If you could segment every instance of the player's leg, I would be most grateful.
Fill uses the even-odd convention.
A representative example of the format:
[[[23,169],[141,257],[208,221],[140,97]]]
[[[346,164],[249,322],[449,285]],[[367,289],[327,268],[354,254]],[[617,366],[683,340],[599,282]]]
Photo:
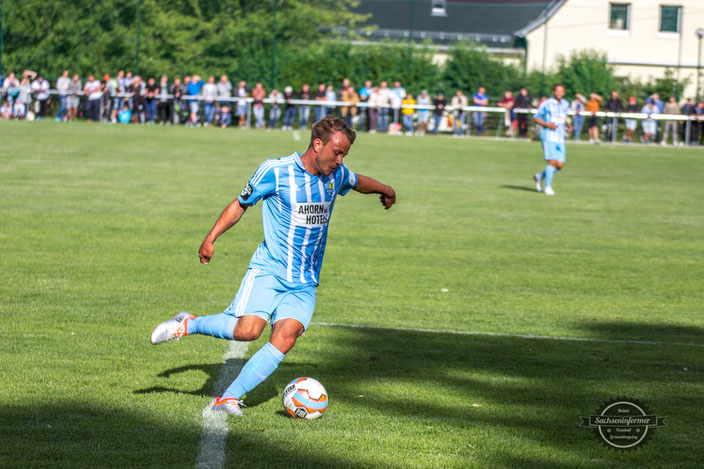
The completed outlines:
[[[284,291],[280,302],[271,318],[273,332],[269,342],[256,352],[245,365],[236,379],[225,392],[221,399],[217,399],[214,409],[223,410],[236,415],[241,415],[238,405],[242,396],[253,389],[271,375],[283,359],[285,355],[295,344],[298,337],[303,334],[311,320],[314,308],[316,288],[311,285],[296,285],[276,279]],[[228,403],[224,408],[222,403]]]

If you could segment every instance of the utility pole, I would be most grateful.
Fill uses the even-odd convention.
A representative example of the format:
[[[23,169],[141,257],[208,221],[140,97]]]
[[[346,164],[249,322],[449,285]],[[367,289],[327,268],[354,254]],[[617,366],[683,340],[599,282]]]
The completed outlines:
[[[5,0],[2,0],[1,12],[0,27],[0,76],[2,76],[4,72],[3,67],[2,59],[4,46],[4,34],[5,12]]]
[[[698,45],[697,68],[697,89],[696,93],[697,101],[701,100],[701,92],[700,94],[701,86],[701,71],[702,49],[702,40],[704,37],[704,28],[699,28],[695,31],[698,38]]]
[[[277,22],[278,4],[279,0],[273,0],[273,32],[272,55],[270,85],[270,89],[274,89],[276,74],[276,67],[277,45]]]
[[[142,18],[142,0],[138,0],[138,6],[137,17],[138,21],[137,28],[136,56],[135,74],[139,76],[140,68],[140,56],[141,40]]]
[[[407,76],[405,81],[410,83],[411,77],[412,53],[413,44],[415,11],[415,0],[410,0],[410,29],[408,43],[407,71]]]

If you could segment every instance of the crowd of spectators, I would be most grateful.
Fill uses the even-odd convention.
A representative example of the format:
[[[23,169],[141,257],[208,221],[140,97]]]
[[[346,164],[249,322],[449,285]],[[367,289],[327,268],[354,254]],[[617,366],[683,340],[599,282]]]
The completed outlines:
[[[478,136],[486,134],[487,112],[480,109],[491,105],[484,86],[479,87],[469,100],[462,90],[456,90],[449,102],[441,91],[433,97],[425,89],[415,97],[396,80],[391,88],[386,80],[375,85],[369,80],[357,89],[345,78],[337,90],[333,84],[320,83],[313,93],[306,83],[298,91],[287,85],[281,93],[278,89],[266,90],[261,82],[251,87],[242,79],[235,88],[226,75],[204,79],[196,74],[171,80],[165,74],[157,81],[153,76],[146,79],[121,70],[113,77],[105,73],[99,80],[93,74],[84,79],[65,70],[52,87],[48,80],[35,72],[27,70],[19,77],[12,73],[0,78],[1,119],[46,119],[53,104],[59,104],[53,117],[58,121],[71,121],[81,117],[89,121],[112,123],[164,124],[193,126],[248,127],[253,120],[253,127],[272,129],[280,125],[282,130],[307,127],[327,114],[334,113],[359,130],[410,135],[424,135],[427,130],[437,134],[442,130],[451,131],[454,136],[465,135],[469,127]],[[670,120],[640,119],[642,143],[681,144],[686,141],[695,144],[704,134],[704,103],[688,99],[682,104],[673,96],[664,103],[657,94],[652,94],[641,104],[631,95],[625,105],[615,90],[607,102],[595,92],[586,97],[577,92],[570,104],[573,124],[572,138],[579,141],[586,120],[590,143],[600,143],[602,131],[606,141],[613,141],[621,118],[626,128],[621,139],[624,143],[633,143],[639,120],[622,113],[634,113],[696,116],[696,120],[686,125],[684,121]],[[495,104],[506,111],[497,124],[510,137],[528,138],[531,127],[531,112],[547,97],[533,98],[524,87],[515,95],[507,90]],[[599,117],[595,114],[601,110],[618,114],[614,117]],[[315,101],[315,105],[302,103],[297,100]],[[465,109],[468,105],[475,107],[469,114]]]

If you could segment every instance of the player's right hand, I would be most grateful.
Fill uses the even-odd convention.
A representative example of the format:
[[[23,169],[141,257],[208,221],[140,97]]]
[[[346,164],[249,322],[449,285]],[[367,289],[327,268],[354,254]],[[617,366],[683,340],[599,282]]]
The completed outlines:
[[[214,247],[212,243],[204,240],[200,247],[199,252],[200,262],[203,264],[208,264],[212,256],[214,251]]]

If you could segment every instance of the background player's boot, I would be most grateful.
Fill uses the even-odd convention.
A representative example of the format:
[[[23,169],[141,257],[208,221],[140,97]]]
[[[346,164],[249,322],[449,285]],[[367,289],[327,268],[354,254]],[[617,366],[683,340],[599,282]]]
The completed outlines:
[[[151,343],[155,345],[171,340],[175,338],[177,339],[187,334],[186,327],[186,320],[190,318],[196,317],[187,312],[180,312],[171,319],[161,323],[155,327],[151,334],[150,339]]]
[[[225,412],[229,414],[239,416],[244,416],[240,408],[241,407],[246,407],[241,401],[234,398],[229,398],[221,399],[220,397],[216,397],[216,401],[213,405],[212,410],[215,411]]]
[[[544,193],[547,195],[555,195],[555,193],[551,187],[549,186],[547,186],[546,188],[545,186]]]
[[[534,179],[536,183],[536,189],[538,192],[542,192],[542,187],[541,185],[542,177],[540,173],[536,173],[535,175],[534,173]]]

